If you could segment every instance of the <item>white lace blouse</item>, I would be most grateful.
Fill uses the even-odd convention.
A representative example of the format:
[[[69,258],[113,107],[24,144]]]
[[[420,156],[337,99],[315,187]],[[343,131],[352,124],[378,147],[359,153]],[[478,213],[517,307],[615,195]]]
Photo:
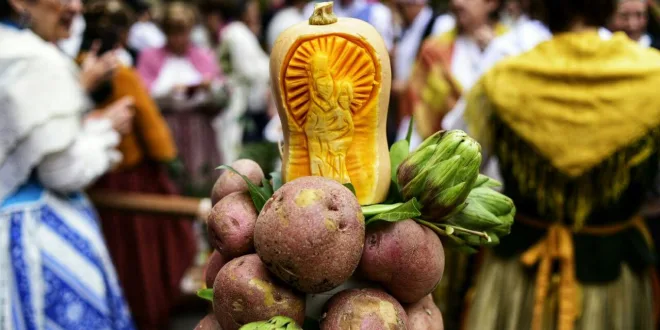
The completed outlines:
[[[34,172],[46,188],[66,193],[83,189],[106,171],[122,157],[113,148],[118,144],[119,138],[107,120],[93,120],[83,124],[81,118],[90,105],[84,91],[78,82],[77,69],[71,60],[53,45],[44,41],[29,30],[20,30],[0,24],[0,203],[28,180]]]

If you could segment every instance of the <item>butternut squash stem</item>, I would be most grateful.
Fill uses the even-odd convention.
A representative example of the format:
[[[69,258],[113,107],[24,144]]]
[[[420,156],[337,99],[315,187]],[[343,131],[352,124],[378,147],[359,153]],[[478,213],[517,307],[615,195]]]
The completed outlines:
[[[315,5],[314,10],[309,20],[309,25],[328,25],[336,23],[338,20],[337,16],[333,13],[333,2],[331,1],[329,2],[325,2],[319,3]]]

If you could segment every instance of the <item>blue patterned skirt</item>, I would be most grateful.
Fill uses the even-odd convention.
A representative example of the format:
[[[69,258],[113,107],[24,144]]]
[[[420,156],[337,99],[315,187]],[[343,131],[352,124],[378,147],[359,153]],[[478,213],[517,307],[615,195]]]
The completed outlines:
[[[0,205],[0,329],[24,330],[87,330],[98,329],[117,330],[134,330],[133,322],[116,277],[115,271],[105,245],[95,211],[82,194],[63,196],[55,194],[45,189],[32,180]]]

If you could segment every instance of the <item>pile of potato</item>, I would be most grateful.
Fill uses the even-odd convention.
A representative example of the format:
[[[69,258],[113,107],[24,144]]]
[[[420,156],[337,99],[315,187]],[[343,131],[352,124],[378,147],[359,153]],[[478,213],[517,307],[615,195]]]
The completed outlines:
[[[248,191],[248,185],[241,176],[226,170],[217,181],[212,196],[214,207],[208,219],[209,238],[214,250],[205,273],[207,287],[213,288],[213,315],[205,318],[196,329],[237,330],[247,324],[280,316],[291,318],[306,329],[319,328],[324,330],[349,329],[426,330],[443,329],[442,316],[430,295],[441,279],[444,271],[444,251],[439,237],[431,230],[411,220],[393,223],[378,222],[366,227],[360,204],[351,190],[332,180],[320,177],[305,177],[289,182],[276,191],[259,212]],[[318,320],[308,309],[307,299],[318,299],[322,294],[346,285],[347,281],[369,283],[363,287],[341,290],[328,299]],[[264,173],[254,161],[240,160],[230,166],[258,186],[264,178]]]

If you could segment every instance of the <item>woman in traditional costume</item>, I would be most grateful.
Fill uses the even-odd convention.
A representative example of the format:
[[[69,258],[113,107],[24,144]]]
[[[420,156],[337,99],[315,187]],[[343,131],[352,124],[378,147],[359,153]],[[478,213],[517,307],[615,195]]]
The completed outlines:
[[[191,42],[191,32],[196,22],[196,17],[193,8],[182,2],[175,2],[166,7],[163,22],[163,29],[167,37],[167,44],[163,47],[147,49],[142,52],[138,61],[138,70],[152,96],[160,103],[169,108],[174,107],[181,110],[212,104],[215,96],[222,97],[223,87],[221,71],[212,52],[208,49],[197,47]]]
[[[90,105],[78,77],[78,72],[73,62],[55,47],[62,9],[68,1],[52,0],[25,1],[13,0],[0,0],[0,122],[0,230],[0,329],[134,329],[133,324],[102,236],[95,212],[81,191],[122,158],[114,149],[120,138],[113,128],[125,125],[119,120],[114,122],[101,116],[83,118]],[[23,29],[21,24],[30,24],[31,30]]]
[[[544,0],[544,20],[554,36],[523,55],[502,61],[486,74],[472,89],[467,101],[466,119],[471,133],[481,142],[484,149],[497,157],[504,180],[504,192],[515,201],[518,211],[511,235],[504,238],[499,246],[486,255],[476,286],[466,325],[466,329],[491,330],[499,329],[526,330],[653,329],[652,244],[639,211],[658,171],[660,126],[660,97],[656,88],[660,83],[660,53],[640,47],[623,34],[606,37],[598,32],[614,12],[617,0]]]
[[[196,22],[195,12],[188,4],[181,2],[172,2],[165,7],[163,29],[167,37],[167,42],[164,47],[148,49],[140,52],[137,68],[147,88],[162,110],[172,131],[186,169],[186,177],[178,180],[187,195],[207,196],[215,179],[214,170],[222,161],[219,145],[222,141],[224,128],[219,124],[221,112],[227,98],[226,85],[216,58],[211,50],[194,46],[191,40],[191,32]]]
[[[455,18],[449,13],[437,13],[431,6],[428,0],[394,0],[394,6],[398,15],[401,19],[400,25],[401,33],[392,53],[393,71],[392,93],[394,98],[391,103],[399,110],[398,116],[395,120],[398,124],[396,136],[398,141],[406,138],[412,113],[412,107],[407,100],[402,98],[405,94],[407,83],[412,73],[416,59],[423,43],[427,38],[436,36],[447,32],[455,28]],[[421,139],[416,132],[412,136],[411,145],[417,145],[421,144]]]
[[[100,209],[100,215],[104,233],[123,288],[139,329],[167,329],[171,309],[181,294],[181,281],[187,269],[192,265],[196,250],[196,243],[191,221],[166,216],[107,209]],[[119,149],[124,156],[122,163],[113,171],[103,177],[93,188],[94,192],[139,193],[164,195],[176,195],[177,190],[168,175],[169,164],[175,163],[177,152],[174,140],[164,119],[135,70],[127,66],[120,66],[113,75],[112,79],[92,92],[93,99],[100,106],[128,97],[134,100],[135,114],[132,133],[122,136]],[[112,50],[120,41],[123,27],[112,23],[118,20],[114,17],[125,17],[127,8],[118,0],[95,0],[85,5],[85,20],[89,22],[83,35],[82,52],[78,59],[82,62],[96,40],[102,41],[101,49]]]
[[[453,110],[464,91],[469,90],[472,85],[478,79],[484,50],[495,37],[504,33],[506,29],[496,21],[501,3],[497,0],[479,0],[473,1],[453,0],[449,3],[456,18],[456,27],[450,31],[429,39],[423,45],[409,81],[407,90],[408,102],[412,104],[416,130],[423,140],[440,130],[443,117]]]
[[[271,114],[268,110],[270,90],[270,59],[261,46],[257,37],[249,26],[254,19],[254,9],[259,3],[255,0],[211,0],[213,11],[218,14],[223,23],[219,33],[219,44],[216,51],[223,70],[227,74],[232,91],[230,101],[220,120],[223,133],[222,149],[226,162],[231,162],[239,158],[244,144],[263,142],[265,129],[271,119]]]

